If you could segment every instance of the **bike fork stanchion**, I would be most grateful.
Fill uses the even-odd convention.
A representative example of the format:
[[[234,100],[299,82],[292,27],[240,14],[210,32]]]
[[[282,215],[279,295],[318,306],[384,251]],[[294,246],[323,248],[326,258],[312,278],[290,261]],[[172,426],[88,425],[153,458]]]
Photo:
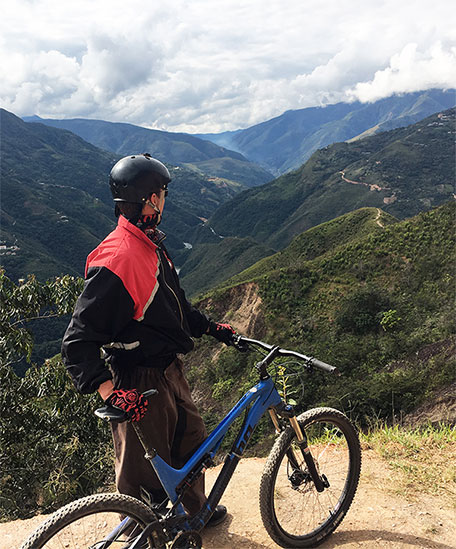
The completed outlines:
[[[276,412],[273,408],[269,408],[268,411],[270,415],[272,422],[275,428],[276,434],[280,434],[282,430],[280,425],[278,417]]]
[[[314,483],[317,492],[323,492],[326,486],[324,482],[317,471],[313,457],[307,444],[307,438],[303,434],[300,426],[297,420],[295,415],[291,417],[289,417],[289,421],[295,432],[297,437],[297,442],[302,454],[310,475]]]

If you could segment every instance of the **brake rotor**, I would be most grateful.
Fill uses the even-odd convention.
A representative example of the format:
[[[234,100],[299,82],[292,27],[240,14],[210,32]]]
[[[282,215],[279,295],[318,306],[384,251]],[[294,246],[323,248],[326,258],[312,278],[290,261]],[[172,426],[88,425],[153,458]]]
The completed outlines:
[[[189,530],[178,533],[173,542],[170,549],[202,549],[202,539],[199,533],[193,530]]]

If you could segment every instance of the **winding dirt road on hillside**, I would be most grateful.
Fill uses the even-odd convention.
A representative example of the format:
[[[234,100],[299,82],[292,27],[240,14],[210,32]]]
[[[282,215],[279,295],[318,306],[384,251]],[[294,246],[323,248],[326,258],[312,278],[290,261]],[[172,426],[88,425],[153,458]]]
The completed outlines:
[[[455,494],[443,493],[437,497],[424,494],[416,494],[413,501],[395,493],[397,487],[387,466],[372,450],[363,450],[363,469],[357,494],[350,510],[342,523],[333,535],[319,547],[323,549],[379,548],[384,549],[456,549],[456,505]],[[203,532],[204,549],[273,549],[278,547],[266,534],[261,521],[258,502],[259,482],[265,459],[251,458],[240,463],[222,500],[229,510],[229,516],[223,524]],[[28,534],[42,522],[43,517],[35,517],[29,520],[0,523],[0,549],[16,549]],[[211,485],[219,471],[220,466],[207,472],[207,485]]]

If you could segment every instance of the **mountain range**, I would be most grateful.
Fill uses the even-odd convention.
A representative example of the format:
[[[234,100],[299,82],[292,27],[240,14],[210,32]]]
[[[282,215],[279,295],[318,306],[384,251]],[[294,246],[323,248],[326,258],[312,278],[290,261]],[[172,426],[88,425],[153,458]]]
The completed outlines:
[[[71,131],[97,147],[126,156],[134,152],[149,152],[162,161],[177,166],[185,166],[205,175],[238,182],[248,187],[259,185],[300,166],[317,150],[333,143],[359,138],[412,124],[432,114],[456,106],[456,90],[432,90],[395,95],[370,103],[340,103],[288,111],[277,117],[245,129],[212,134],[197,134],[193,135],[154,130],[130,124],[84,119],[43,119],[36,116],[23,118],[27,121],[35,121]]]
[[[319,150],[298,170],[288,173],[265,185],[245,191],[220,207],[208,221],[214,232],[224,236],[250,237],[261,243],[279,250],[289,243],[294,236],[318,224],[363,206],[379,207],[401,219],[412,216],[425,209],[441,204],[453,197],[454,190],[455,126],[455,109],[453,108],[425,119],[407,127],[384,132],[348,143],[337,143]]]
[[[336,143],[318,151],[298,170],[288,173],[265,185],[244,191],[220,206],[203,226],[198,227],[194,234],[194,249],[182,265],[181,274],[182,281],[192,294],[201,293],[233,275],[233,258],[237,250],[249,249],[249,254],[239,253],[235,264],[239,271],[253,265],[257,260],[285,247],[298,235],[326,221],[363,207],[371,207],[400,219],[411,217],[419,212],[453,199],[455,190],[455,109],[449,109],[407,127],[381,133],[348,143]]]
[[[248,159],[259,164],[276,175],[298,168],[310,157],[313,152],[335,142],[345,141],[412,124],[432,114],[456,106],[456,90],[434,90],[396,95],[370,103],[362,103],[358,102],[330,104],[323,106],[288,111],[277,117],[245,129],[217,134],[198,134],[198,136],[243,154]]]
[[[173,177],[163,227],[168,234],[167,244],[192,294],[198,293],[250,266],[257,260],[285,247],[295,236],[312,227],[357,208],[368,206],[380,208],[399,218],[405,218],[448,200],[454,191],[454,109],[409,126],[342,143],[336,143],[319,150],[298,170],[285,174],[273,181],[248,189],[239,182],[200,174],[192,168],[168,165]],[[33,272],[41,278],[65,272],[81,275],[87,253],[113,228],[112,202],[107,184],[107,174],[118,155],[93,146],[71,132],[36,122],[25,122],[12,114],[1,110],[2,196],[2,262],[14,279]],[[95,123],[104,131],[112,125]]]
[[[271,180],[273,176],[270,172],[249,161],[242,154],[227,149],[213,143],[185,133],[175,133],[151,129],[124,123],[114,123],[100,120],[80,119],[44,119],[37,116],[23,117],[26,122],[38,122],[56,128],[68,130],[95,146],[122,156],[137,153],[147,152],[163,162],[176,166],[187,167],[202,176],[216,178],[236,182],[249,187],[255,186]]]

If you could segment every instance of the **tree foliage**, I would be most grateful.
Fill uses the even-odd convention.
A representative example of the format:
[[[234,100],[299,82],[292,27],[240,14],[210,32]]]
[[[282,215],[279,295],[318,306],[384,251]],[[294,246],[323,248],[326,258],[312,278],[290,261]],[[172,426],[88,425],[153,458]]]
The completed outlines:
[[[72,311],[76,298],[82,287],[82,280],[67,276],[41,283],[32,276],[16,285],[1,271],[0,276],[1,329],[0,351],[0,513],[4,519],[23,518],[39,510],[49,511],[75,498],[97,490],[112,475],[111,456],[108,430],[96,420],[93,411],[97,406],[97,396],[86,397],[78,395],[58,356],[48,360],[40,366],[32,365],[23,377],[17,376],[11,365],[24,356],[30,360],[34,339],[27,324],[35,319],[43,319],[66,314]]]
[[[6,275],[4,270],[0,270],[0,305],[1,309],[0,320],[0,369],[8,366],[24,357],[30,361],[33,344],[33,336],[26,324],[33,320],[60,316],[72,312],[76,298],[82,290],[83,280],[68,275],[50,280],[44,283],[40,282],[32,275],[15,285]]]

